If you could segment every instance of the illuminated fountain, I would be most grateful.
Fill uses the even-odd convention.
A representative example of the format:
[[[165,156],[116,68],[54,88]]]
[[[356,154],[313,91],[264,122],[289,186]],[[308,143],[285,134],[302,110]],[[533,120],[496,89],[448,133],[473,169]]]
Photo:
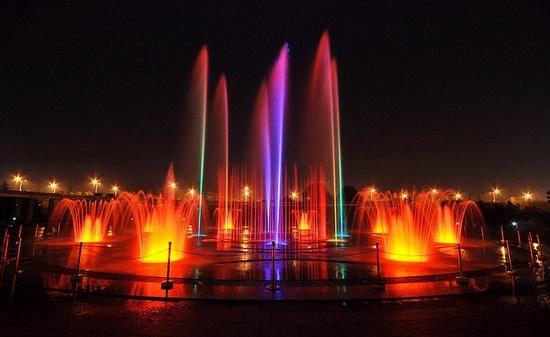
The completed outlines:
[[[114,200],[107,201],[105,200],[75,200],[64,198],[60,202],[56,207],[50,218],[50,227],[65,231],[71,228],[73,229],[74,242],[100,242],[104,240],[106,236],[112,234],[113,228],[120,223],[120,213]]]
[[[449,190],[439,194],[434,190],[400,194],[388,192],[375,195],[371,189],[367,188],[357,194],[355,201],[357,205],[355,215],[356,231],[363,233],[369,231],[383,236],[385,257],[390,260],[421,262],[427,261],[432,243],[455,244],[460,243],[462,232],[466,225],[475,227],[483,225],[483,219],[477,205],[471,201],[457,201],[452,198],[453,192]]]
[[[296,228],[301,226],[303,232],[307,218],[309,235],[299,235],[312,241],[341,240],[346,234],[343,203],[340,150],[338,94],[336,63],[331,57],[328,33],[324,33],[321,40],[313,67],[304,116],[300,116],[301,121],[298,133],[284,129],[290,116],[287,111],[288,69],[289,46],[284,44],[268,79],[263,81],[258,94],[254,111],[253,132],[250,149],[249,163],[234,168],[229,175],[228,122],[227,90],[224,76],[220,81],[215,94],[213,113],[217,118],[215,135],[223,139],[224,148],[219,153],[220,163],[218,167],[218,204],[214,214],[214,222],[217,226],[217,236],[219,240],[286,243],[296,238]],[[302,145],[292,146],[295,164],[291,174],[284,163],[292,160],[286,148],[290,142]],[[282,137],[288,133],[298,135],[299,139],[289,140]],[[292,197],[293,193],[308,194],[302,201]],[[304,167],[310,171],[307,179],[302,179]],[[333,223],[329,232],[326,228]],[[303,208],[298,211],[297,206]]]
[[[463,238],[466,227],[483,226],[483,221],[474,202],[454,200],[450,191],[439,193],[424,191],[410,194],[376,193],[370,188],[359,192],[351,205],[344,205],[340,145],[337,63],[331,56],[329,38],[325,31],[319,44],[302,107],[293,110],[289,103],[289,46],[283,45],[268,77],[262,81],[255,101],[252,120],[242,128],[251,131],[249,143],[235,146],[232,150],[241,152],[243,162],[235,163],[230,145],[230,111],[226,76],[220,76],[212,100],[208,103],[208,53],[206,47],[201,48],[192,76],[190,108],[186,117],[182,155],[169,167],[162,195],[123,192],[112,201],[62,201],[54,213],[52,228],[61,222],[74,225],[75,242],[104,240],[104,244],[86,245],[81,253],[73,243],[70,252],[58,250],[60,265],[72,269],[80,260],[90,275],[98,271],[155,278],[142,292],[156,296],[160,290],[158,278],[165,276],[169,249],[172,266],[181,282],[173,285],[183,296],[200,291],[202,279],[219,280],[275,280],[337,279],[343,281],[351,277],[361,286],[376,273],[375,266],[383,265],[382,277],[417,276],[451,274],[456,271],[456,246]],[[179,168],[178,159],[183,160],[181,181],[199,189],[176,189],[174,167]],[[348,240],[344,206],[353,210],[353,237]],[[471,244],[468,263],[480,256],[478,248]],[[106,233],[112,233],[118,239],[105,241]],[[58,243],[42,243],[55,249]],[[125,280],[113,280],[113,284],[122,284]],[[44,259],[52,259],[52,254],[44,254]],[[345,282],[340,290],[345,293]]]
[[[175,261],[183,259],[186,238],[192,234],[198,223],[200,206],[200,195],[190,190],[181,200],[176,200],[173,165],[170,166],[166,179],[164,193],[157,197],[151,194],[145,194],[142,190],[136,194],[124,192],[116,200],[126,212],[126,218],[134,223],[138,242],[140,261],[145,262],[166,262],[168,255],[168,243],[171,242],[171,259]]]

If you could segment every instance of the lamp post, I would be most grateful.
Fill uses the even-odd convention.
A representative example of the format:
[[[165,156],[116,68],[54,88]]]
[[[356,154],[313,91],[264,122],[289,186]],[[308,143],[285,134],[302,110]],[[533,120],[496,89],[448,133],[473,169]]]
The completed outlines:
[[[94,193],[98,193],[98,186],[100,185],[100,181],[96,178],[93,178],[91,182],[94,186]]]
[[[172,190],[171,198],[176,199],[176,193],[177,183],[174,181],[172,181],[169,185]]]
[[[249,186],[245,186],[244,188],[244,192],[242,193],[244,193],[245,201],[248,201],[250,194],[250,188]]]
[[[116,197],[119,191],[119,187],[117,185],[113,185],[112,188],[114,196]]]
[[[19,189],[17,190],[22,191],[23,177],[22,177],[19,175],[16,176],[15,175],[13,180],[18,183],[19,183]]]
[[[431,189],[432,197],[432,199],[435,198],[435,197],[438,192],[437,187],[436,189],[435,187]]]
[[[527,193],[524,193],[525,204],[527,205],[529,200],[530,200],[534,197],[533,196],[530,192],[525,192]]]
[[[457,200],[457,201],[461,199],[462,197],[461,193],[457,192],[456,194],[455,192],[455,200]]]
[[[496,201],[496,197],[499,193],[500,195],[500,189],[498,188],[494,188],[492,192],[493,196],[493,203],[497,202]]]
[[[52,190],[52,193],[56,193],[57,191],[58,184],[54,181],[50,183],[49,186]]]
[[[375,187],[371,187],[369,191],[370,195],[370,200],[373,201],[373,196],[375,192],[376,194],[376,189]]]

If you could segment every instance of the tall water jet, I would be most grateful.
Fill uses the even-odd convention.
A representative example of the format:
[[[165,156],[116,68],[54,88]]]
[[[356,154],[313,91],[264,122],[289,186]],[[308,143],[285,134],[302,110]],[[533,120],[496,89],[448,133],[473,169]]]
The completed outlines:
[[[343,194],[343,184],[341,160],[338,89],[337,66],[336,61],[331,57],[330,44],[328,32],[325,31],[320,41],[313,66],[311,80],[306,105],[306,115],[302,126],[300,130],[302,146],[301,153],[306,154],[301,165],[307,165],[303,161],[307,160],[310,164],[320,165],[330,173],[328,180],[331,186],[330,190],[332,195],[334,239],[337,240],[348,234],[345,225],[345,216]]]
[[[257,122],[259,126],[255,131],[259,133],[261,149],[257,151],[255,155],[261,154],[261,158],[256,158],[253,170],[254,172],[258,166],[259,170],[255,184],[261,185],[257,189],[265,202],[266,213],[265,217],[266,229],[270,241],[277,243],[281,242],[282,212],[281,203],[283,196],[283,144],[285,112],[286,108],[288,67],[288,46],[286,43],[282,48],[270,74],[268,81],[262,84],[256,105]]]
[[[273,175],[271,179],[275,178],[274,192],[273,196],[275,199],[274,220],[274,224],[273,228],[275,233],[271,240],[278,244],[280,239],[281,225],[281,203],[283,196],[283,145],[284,125],[287,93],[288,69],[288,57],[289,49],[287,43],[282,48],[271,75],[269,83],[270,119],[272,134],[271,145],[275,150],[274,156],[271,162],[273,168],[271,171]]]
[[[199,195],[203,196],[204,182],[205,150],[208,89],[208,54],[207,47],[203,46],[197,58],[192,76],[188,102],[188,108],[184,117],[183,129],[185,130],[181,147],[182,158],[181,163],[178,167],[182,167],[184,172],[182,176],[193,189],[193,184],[198,184]],[[195,234],[202,237],[202,218],[199,217]],[[203,203],[201,197],[199,200],[199,214],[202,214]]]
[[[291,239],[297,219],[302,217],[292,208],[297,202],[289,203],[290,194],[300,190],[304,192],[314,186],[325,190],[316,190],[315,197],[300,203],[307,206],[309,214],[316,214],[307,218],[315,220],[314,240],[325,240],[327,236],[327,218],[331,218],[334,225],[333,236],[337,240],[346,234],[344,214],[340,152],[339,116],[337,79],[336,62],[331,58],[328,37],[326,32],[321,41],[312,79],[308,104],[310,111],[300,129],[300,142],[306,144],[297,155],[300,166],[295,165],[293,183],[289,184],[283,156],[288,154],[284,146],[285,122],[286,118],[288,77],[288,44],[283,46],[268,78],[260,87],[254,111],[254,119],[250,170],[239,169],[250,174],[245,178],[233,175],[228,183],[227,167],[222,166],[218,174],[218,206],[215,213],[219,239],[239,240],[243,237],[259,239],[263,234],[266,241],[279,243]],[[226,97],[222,95],[225,91],[218,87],[214,104],[222,108],[213,109],[213,115],[223,111],[227,112]],[[311,171],[301,187],[298,183],[300,173],[296,167],[309,168]],[[247,203],[238,202],[242,188],[246,188]],[[218,130],[217,134],[225,134],[226,130],[213,126]],[[331,202],[327,202],[327,191],[331,198]],[[240,212],[245,208],[254,212]],[[235,185],[235,180],[239,180],[241,186]],[[332,216],[326,211],[332,208]],[[329,180],[324,172],[328,172]]]
[[[337,234],[335,236],[336,239],[348,236],[346,224],[347,221],[345,217],[346,212],[345,208],[343,175],[341,145],[340,126],[340,116],[339,93],[338,87],[337,64],[335,59],[332,59],[331,65],[333,97],[333,152],[333,183],[335,187],[334,190],[334,208],[336,209],[335,214]]]
[[[216,89],[212,106],[212,112],[210,115],[211,126],[209,128],[210,131],[207,145],[209,156],[214,160],[210,160],[210,170],[217,172],[218,181],[218,204],[215,211],[214,220],[217,225],[218,231],[218,238],[222,237],[220,232],[220,228],[225,228],[226,233],[222,236],[227,237],[227,231],[233,228],[233,221],[230,220],[230,199],[232,195],[229,188],[229,130],[227,88],[226,80],[223,74],[219,81]],[[219,223],[221,218],[223,222],[227,222],[227,224]]]

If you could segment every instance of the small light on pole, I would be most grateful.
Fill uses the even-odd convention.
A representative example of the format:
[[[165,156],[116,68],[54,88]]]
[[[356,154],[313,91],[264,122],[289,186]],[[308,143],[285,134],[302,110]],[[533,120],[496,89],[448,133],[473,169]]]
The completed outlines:
[[[16,175],[13,180],[19,184],[19,189],[17,190],[22,191],[23,177],[19,176],[21,175]]]
[[[528,201],[532,199],[533,197],[533,196],[530,192],[526,192],[525,194],[524,192],[524,197],[526,205],[527,205]]]
[[[174,181],[172,181],[169,185],[172,191],[170,199],[171,198],[175,200],[176,198],[176,193],[177,183]]]
[[[58,184],[54,181],[50,183],[49,187],[52,189],[52,193],[56,193],[57,191]]]
[[[499,193],[500,195],[500,190],[497,186],[497,188],[494,188],[492,192],[493,196],[493,202],[496,202],[496,197]]]
[[[376,192],[376,188],[375,187],[371,187],[369,191],[370,195],[370,200],[373,201],[373,197]]]
[[[98,193],[98,187],[101,183],[100,182],[97,178],[93,178],[91,182],[94,186],[94,193]]]

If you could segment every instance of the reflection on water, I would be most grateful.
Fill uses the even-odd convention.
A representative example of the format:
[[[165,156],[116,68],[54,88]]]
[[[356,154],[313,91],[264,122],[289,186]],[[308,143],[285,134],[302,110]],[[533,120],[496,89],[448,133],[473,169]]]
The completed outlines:
[[[186,252],[188,258],[171,262],[171,270],[170,277],[196,279],[261,280],[271,280],[274,274],[275,280],[356,279],[365,279],[377,276],[376,250],[369,246],[360,247],[352,246],[345,247],[321,245],[302,246],[298,245],[250,245],[245,246],[219,243],[204,244]],[[102,245],[98,244],[84,244],[80,258],[78,245],[66,245],[51,242],[40,246],[35,257],[38,261],[75,270],[80,260],[80,271],[89,271],[89,276],[98,277],[98,273],[108,274],[165,277],[167,270],[167,262],[151,263],[141,263],[138,255],[125,248],[126,243],[122,241]],[[387,260],[382,256],[380,260],[380,273],[382,278],[445,274],[458,272],[457,257],[457,248],[452,246],[443,246],[430,252],[430,263],[411,263]],[[488,253],[485,246],[463,245],[462,250],[465,271],[482,267],[493,267],[500,264],[503,260],[501,246],[492,246]]]
[[[377,265],[376,250],[371,244],[359,245],[334,245],[330,243],[284,244],[209,242],[204,241],[201,245],[195,245],[187,251],[185,259],[170,262],[170,278],[174,283],[174,288],[169,291],[169,297],[203,297],[213,293],[230,295],[244,291],[263,292],[273,279],[285,292],[292,291],[298,292],[321,291],[351,292],[350,286],[371,285],[376,282],[378,268],[387,292],[393,290],[410,294],[428,293],[435,282],[439,288],[454,292],[457,286],[454,276],[459,275],[458,248],[454,245],[438,245],[430,251],[429,263],[416,263],[388,260],[381,253],[379,265]],[[123,240],[111,240],[106,243],[84,243],[80,254],[79,245],[55,239],[37,242],[34,263],[44,267],[35,269],[34,275],[45,269],[38,277],[45,288],[86,293],[120,294],[143,297],[164,297],[166,291],[161,288],[161,283],[166,280],[168,262],[142,263],[136,250],[128,249],[130,244]],[[467,287],[472,291],[482,291],[488,288],[490,280],[481,278],[478,271],[495,270],[506,262],[506,250],[496,243],[471,241],[460,245],[465,275],[470,281]],[[537,268],[520,279],[512,276],[511,281],[522,283],[541,282],[545,280],[545,261],[537,261]],[[516,248],[511,254],[515,268],[529,268],[528,261],[523,261]],[[78,266],[83,282],[76,284],[70,281],[75,274]],[[34,272],[27,266],[22,277],[26,278]],[[371,242],[376,243],[379,238],[373,236]]]

